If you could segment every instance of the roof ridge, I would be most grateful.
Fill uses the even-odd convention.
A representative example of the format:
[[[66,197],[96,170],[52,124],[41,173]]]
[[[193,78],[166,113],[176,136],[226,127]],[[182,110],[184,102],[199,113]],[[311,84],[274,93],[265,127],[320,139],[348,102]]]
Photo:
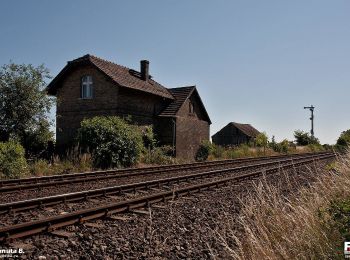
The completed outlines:
[[[90,58],[96,59],[102,61],[102,62],[106,62],[115,66],[117,66],[128,71],[128,72],[133,71],[138,73],[142,73],[141,72],[134,69],[132,69],[128,67],[121,65],[111,61],[101,58],[91,54],[88,54],[84,56],[86,56]],[[170,90],[158,82],[155,81],[152,76],[150,76],[149,81],[150,84],[153,85],[153,81],[154,82],[162,87],[166,90]],[[156,90],[154,91],[158,91],[162,92],[160,90]]]
[[[192,85],[194,86],[187,86],[179,87],[171,88],[167,88],[170,90],[182,89],[187,88],[196,88],[196,85]]]
[[[67,62],[69,63],[66,66],[51,82],[47,87],[47,88],[54,96],[56,92],[56,84],[64,75],[69,69],[69,65],[79,65],[80,62],[89,62],[98,68],[102,72],[112,79],[116,83],[122,86],[150,93],[151,94],[171,99],[173,101],[174,97],[168,88],[167,88],[153,79],[151,77],[149,80],[145,81],[138,76],[131,72],[133,71],[139,73],[138,71],[102,58],[96,56],[91,54],[87,54]]]
[[[123,68],[129,70],[133,70],[123,65],[118,64],[116,63],[102,58],[91,54],[87,54],[86,56],[96,59],[101,60],[101,61],[109,63]]]

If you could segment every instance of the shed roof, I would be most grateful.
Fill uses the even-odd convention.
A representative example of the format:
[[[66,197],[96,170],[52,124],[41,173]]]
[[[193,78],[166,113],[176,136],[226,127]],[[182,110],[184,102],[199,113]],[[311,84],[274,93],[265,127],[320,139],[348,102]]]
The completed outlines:
[[[146,92],[159,96],[170,99],[175,99],[172,95],[169,90],[157,82],[150,78],[146,81],[141,78],[140,72],[131,69],[97,57],[89,54],[68,62],[66,66],[62,70],[51,82],[47,87],[47,92],[52,95],[56,95],[57,90],[60,86],[60,82],[68,72],[71,68],[81,64],[92,64],[98,69],[106,75],[114,82],[121,86]]]
[[[261,133],[259,131],[249,124],[240,124],[242,123],[231,122],[230,124],[234,126],[240,130],[245,134],[248,136],[252,137],[256,137],[256,136]]]
[[[233,122],[231,122],[228,124],[219,131],[212,136],[213,137],[217,135],[225,128],[232,126],[237,128],[246,135],[250,137],[251,137],[255,138],[260,132],[252,126],[249,124],[245,124]]]

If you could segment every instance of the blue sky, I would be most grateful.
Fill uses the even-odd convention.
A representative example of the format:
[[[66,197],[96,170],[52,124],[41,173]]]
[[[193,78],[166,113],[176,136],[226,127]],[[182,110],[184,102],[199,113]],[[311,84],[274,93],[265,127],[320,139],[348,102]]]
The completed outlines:
[[[334,143],[341,132],[350,128],[350,70],[350,0],[301,0],[285,1],[281,0],[183,1],[167,0],[149,1],[36,1],[2,0],[0,11],[0,64],[5,64],[11,60],[17,63],[45,64],[54,76],[64,67],[67,61],[89,53],[135,69],[139,69],[139,61],[147,58],[150,62],[150,72],[157,81],[168,87],[196,85],[213,123],[211,127],[211,135],[231,121],[249,123],[279,140],[284,138],[293,139],[293,131],[297,129],[310,131],[309,111],[302,109],[307,105],[315,105],[315,135],[324,143]]]

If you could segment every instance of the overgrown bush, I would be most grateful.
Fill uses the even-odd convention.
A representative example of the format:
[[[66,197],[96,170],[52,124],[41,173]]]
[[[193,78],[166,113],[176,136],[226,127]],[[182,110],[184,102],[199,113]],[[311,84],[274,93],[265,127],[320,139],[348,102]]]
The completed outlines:
[[[197,152],[195,157],[196,161],[205,161],[209,158],[208,157],[213,151],[215,149],[213,145],[210,141],[206,140],[202,142]]]
[[[216,159],[224,158],[224,154],[226,149],[224,147],[217,145],[213,144],[212,148],[211,153],[210,155]]]
[[[320,144],[319,140],[316,137],[312,136],[308,133],[301,130],[296,130],[294,133],[295,140],[297,144],[297,145],[304,146],[312,144],[310,145],[316,145]]]
[[[36,127],[28,129],[24,132],[20,138],[24,148],[26,152],[26,156],[31,158],[36,157],[36,158],[41,157],[41,158],[46,157],[47,153],[53,153],[53,146],[52,151],[48,151],[50,141],[52,144],[54,140],[54,133],[50,129],[50,124],[47,120],[41,119]]]
[[[152,149],[156,146],[157,142],[154,134],[153,127],[151,126],[146,126],[141,128],[143,144],[146,149]]]
[[[10,140],[9,142],[0,142],[0,176],[3,178],[16,178],[20,177],[26,173],[27,169],[27,163],[25,157],[25,152],[23,147],[19,144]]]
[[[247,144],[241,144],[241,145],[237,147],[233,147],[226,150],[225,154],[225,158],[230,159],[240,158],[245,157],[250,157],[255,155],[255,154],[250,148]]]
[[[169,147],[167,146],[165,147],[156,147],[151,150],[147,150],[143,153],[141,162],[147,164],[173,164],[177,161],[176,160],[175,158],[171,156],[171,151],[169,155]]]
[[[43,176],[60,174],[69,173],[91,171],[93,167],[92,159],[90,154],[80,154],[79,156],[75,156],[64,158],[66,159],[60,159],[58,156],[54,158],[50,164],[47,160],[40,159],[36,160],[29,164],[29,170],[32,176]]]
[[[307,146],[310,151],[313,152],[317,152],[325,150],[323,146],[320,144],[310,144]]]
[[[274,149],[274,151],[281,153],[288,153],[289,151],[289,141],[285,139],[279,143],[275,144]]]
[[[78,138],[79,144],[83,150],[89,150],[92,154],[94,166],[99,168],[120,167],[128,167],[135,163],[140,157],[143,146],[142,134],[138,127],[130,125],[120,118],[110,116],[112,117],[95,117],[90,119],[86,119],[81,122],[81,127],[78,132]]]
[[[336,145],[336,149],[340,150],[341,151],[346,151],[346,148],[349,147],[350,141],[350,128],[349,130],[343,131],[337,141]]]

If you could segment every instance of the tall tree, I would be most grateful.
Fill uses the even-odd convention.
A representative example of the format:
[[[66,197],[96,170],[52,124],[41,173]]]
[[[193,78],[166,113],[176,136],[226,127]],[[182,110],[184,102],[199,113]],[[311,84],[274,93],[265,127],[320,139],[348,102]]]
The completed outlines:
[[[26,133],[31,132],[41,125],[44,120],[48,121],[48,113],[52,105],[53,100],[47,96],[44,90],[46,84],[45,80],[50,78],[48,69],[41,65],[35,68],[33,65],[15,64],[12,62],[1,67],[0,72],[0,141],[7,141],[11,138],[16,138],[21,140],[26,137]]]

